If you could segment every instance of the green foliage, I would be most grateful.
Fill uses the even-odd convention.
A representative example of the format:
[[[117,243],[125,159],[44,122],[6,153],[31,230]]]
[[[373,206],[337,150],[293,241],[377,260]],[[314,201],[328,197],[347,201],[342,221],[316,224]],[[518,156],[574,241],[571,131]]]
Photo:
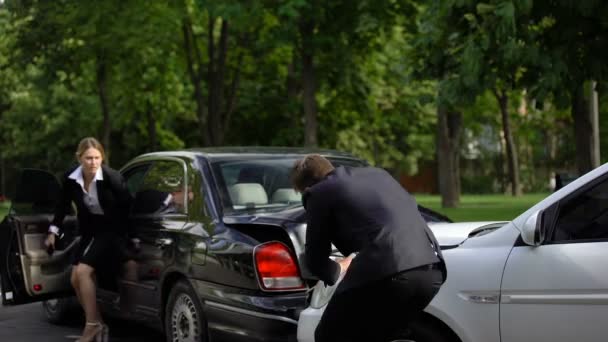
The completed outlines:
[[[320,146],[348,151],[395,172],[416,173],[418,164],[435,160],[436,107],[439,102],[453,107],[464,114],[463,157],[463,190],[473,192],[504,191],[505,176],[500,118],[492,88],[510,91],[511,119],[521,163],[521,177],[526,190],[544,190],[551,172],[570,168],[574,155],[569,113],[563,109],[570,105],[569,88],[580,80],[597,79],[601,95],[601,131],[606,133],[606,22],[602,17],[608,5],[600,0],[555,2],[495,0],[456,0],[431,2],[376,0],[322,2],[318,0],[256,1],[185,0],[176,2],[122,1],[86,2],[73,0],[47,1],[6,0],[0,7],[0,153],[9,169],[40,166],[59,173],[72,163],[76,142],[85,135],[102,136],[105,123],[99,89],[105,89],[109,122],[111,165],[117,167],[134,156],[147,151],[193,147],[205,142],[212,91],[223,90],[222,110],[235,106],[224,128],[225,145],[302,145],[304,141],[302,98],[302,52],[311,52],[314,62]],[[221,22],[229,22],[223,81],[213,88],[212,57],[218,60]],[[199,64],[194,65],[198,84],[191,79],[183,31],[186,18],[191,20]],[[529,104],[526,116],[515,111],[524,96]],[[301,28],[305,24],[313,25],[312,35],[304,38]],[[194,96],[196,84],[201,85],[200,104]],[[100,84],[100,67],[105,66],[104,88]],[[8,171],[8,185],[14,178],[14,172]],[[209,47],[210,37],[215,42],[213,54]],[[234,93],[234,103],[225,100]]]
[[[433,101],[436,86],[431,82],[423,82],[410,79],[410,66],[404,63],[400,48],[409,43],[409,38],[400,26],[393,31],[376,37],[377,45],[383,47],[369,53],[365,58],[357,63],[358,68],[353,68],[349,81],[344,89],[333,89],[329,97],[322,97],[320,102],[325,110],[335,114],[330,117],[322,115],[322,138],[337,131],[335,142],[330,145],[366,158],[373,164],[393,170],[413,174],[417,172],[419,162],[434,158],[434,125],[436,121]],[[344,94],[352,94],[349,98],[351,102],[343,102]]]

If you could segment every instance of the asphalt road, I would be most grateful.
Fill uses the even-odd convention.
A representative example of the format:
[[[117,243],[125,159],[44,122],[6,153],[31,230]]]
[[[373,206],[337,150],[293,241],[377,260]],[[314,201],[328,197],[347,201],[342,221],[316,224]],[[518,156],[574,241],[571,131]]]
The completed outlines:
[[[82,322],[75,321],[65,326],[59,326],[51,324],[46,321],[42,312],[41,304],[36,303],[12,307],[5,307],[0,305],[0,341],[5,342],[58,342],[75,341],[81,332],[82,326]],[[163,336],[145,327],[124,322],[110,321],[110,341],[115,342],[134,342],[138,341],[155,342],[164,342]]]

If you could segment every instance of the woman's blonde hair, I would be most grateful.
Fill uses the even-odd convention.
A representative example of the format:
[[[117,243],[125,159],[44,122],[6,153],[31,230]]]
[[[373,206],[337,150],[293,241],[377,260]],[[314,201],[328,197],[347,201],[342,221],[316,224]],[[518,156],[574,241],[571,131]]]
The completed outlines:
[[[76,154],[76,158],[78,159],[90,148],[94,148],[98,150],[101,154],[103,160],[105,161],[105,152],[103,146],[98,140],[93,137],[84,137],[80,142],[77,149]]]

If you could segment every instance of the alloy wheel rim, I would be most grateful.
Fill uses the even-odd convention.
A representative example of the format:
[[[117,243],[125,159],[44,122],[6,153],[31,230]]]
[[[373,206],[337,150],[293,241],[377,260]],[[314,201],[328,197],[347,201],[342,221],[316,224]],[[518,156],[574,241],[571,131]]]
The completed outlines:
[[[58,303],[59,305],[59,300],[57,299],[50,299],[45,301],[45,306],[48,312],[49,312],[53,313],[57,311]]]
[[[190,296],[183,293],[179,295],[174,304],[171,316],[172,342],[194,342],[199,341],[198,317],[195,305]]]

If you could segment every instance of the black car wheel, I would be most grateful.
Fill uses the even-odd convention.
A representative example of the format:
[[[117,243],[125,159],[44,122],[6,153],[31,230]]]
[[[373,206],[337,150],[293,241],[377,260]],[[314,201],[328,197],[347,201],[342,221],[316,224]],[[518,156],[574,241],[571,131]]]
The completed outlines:
[[[47,300],[42,302],[42,306],[43,312],[48,322],[55,324],[64,324],[69,323],[79,310],[78,304],[75,298],[70,297],[68,298],[63,298]]]
[[[190,285],[184,281],[179,281],[174,285],[169,296],[165,312],[165,324],[166,340],[173,342],[202,342],[207,341],[207,326],[203,314],[202,306],[198,297]]]

